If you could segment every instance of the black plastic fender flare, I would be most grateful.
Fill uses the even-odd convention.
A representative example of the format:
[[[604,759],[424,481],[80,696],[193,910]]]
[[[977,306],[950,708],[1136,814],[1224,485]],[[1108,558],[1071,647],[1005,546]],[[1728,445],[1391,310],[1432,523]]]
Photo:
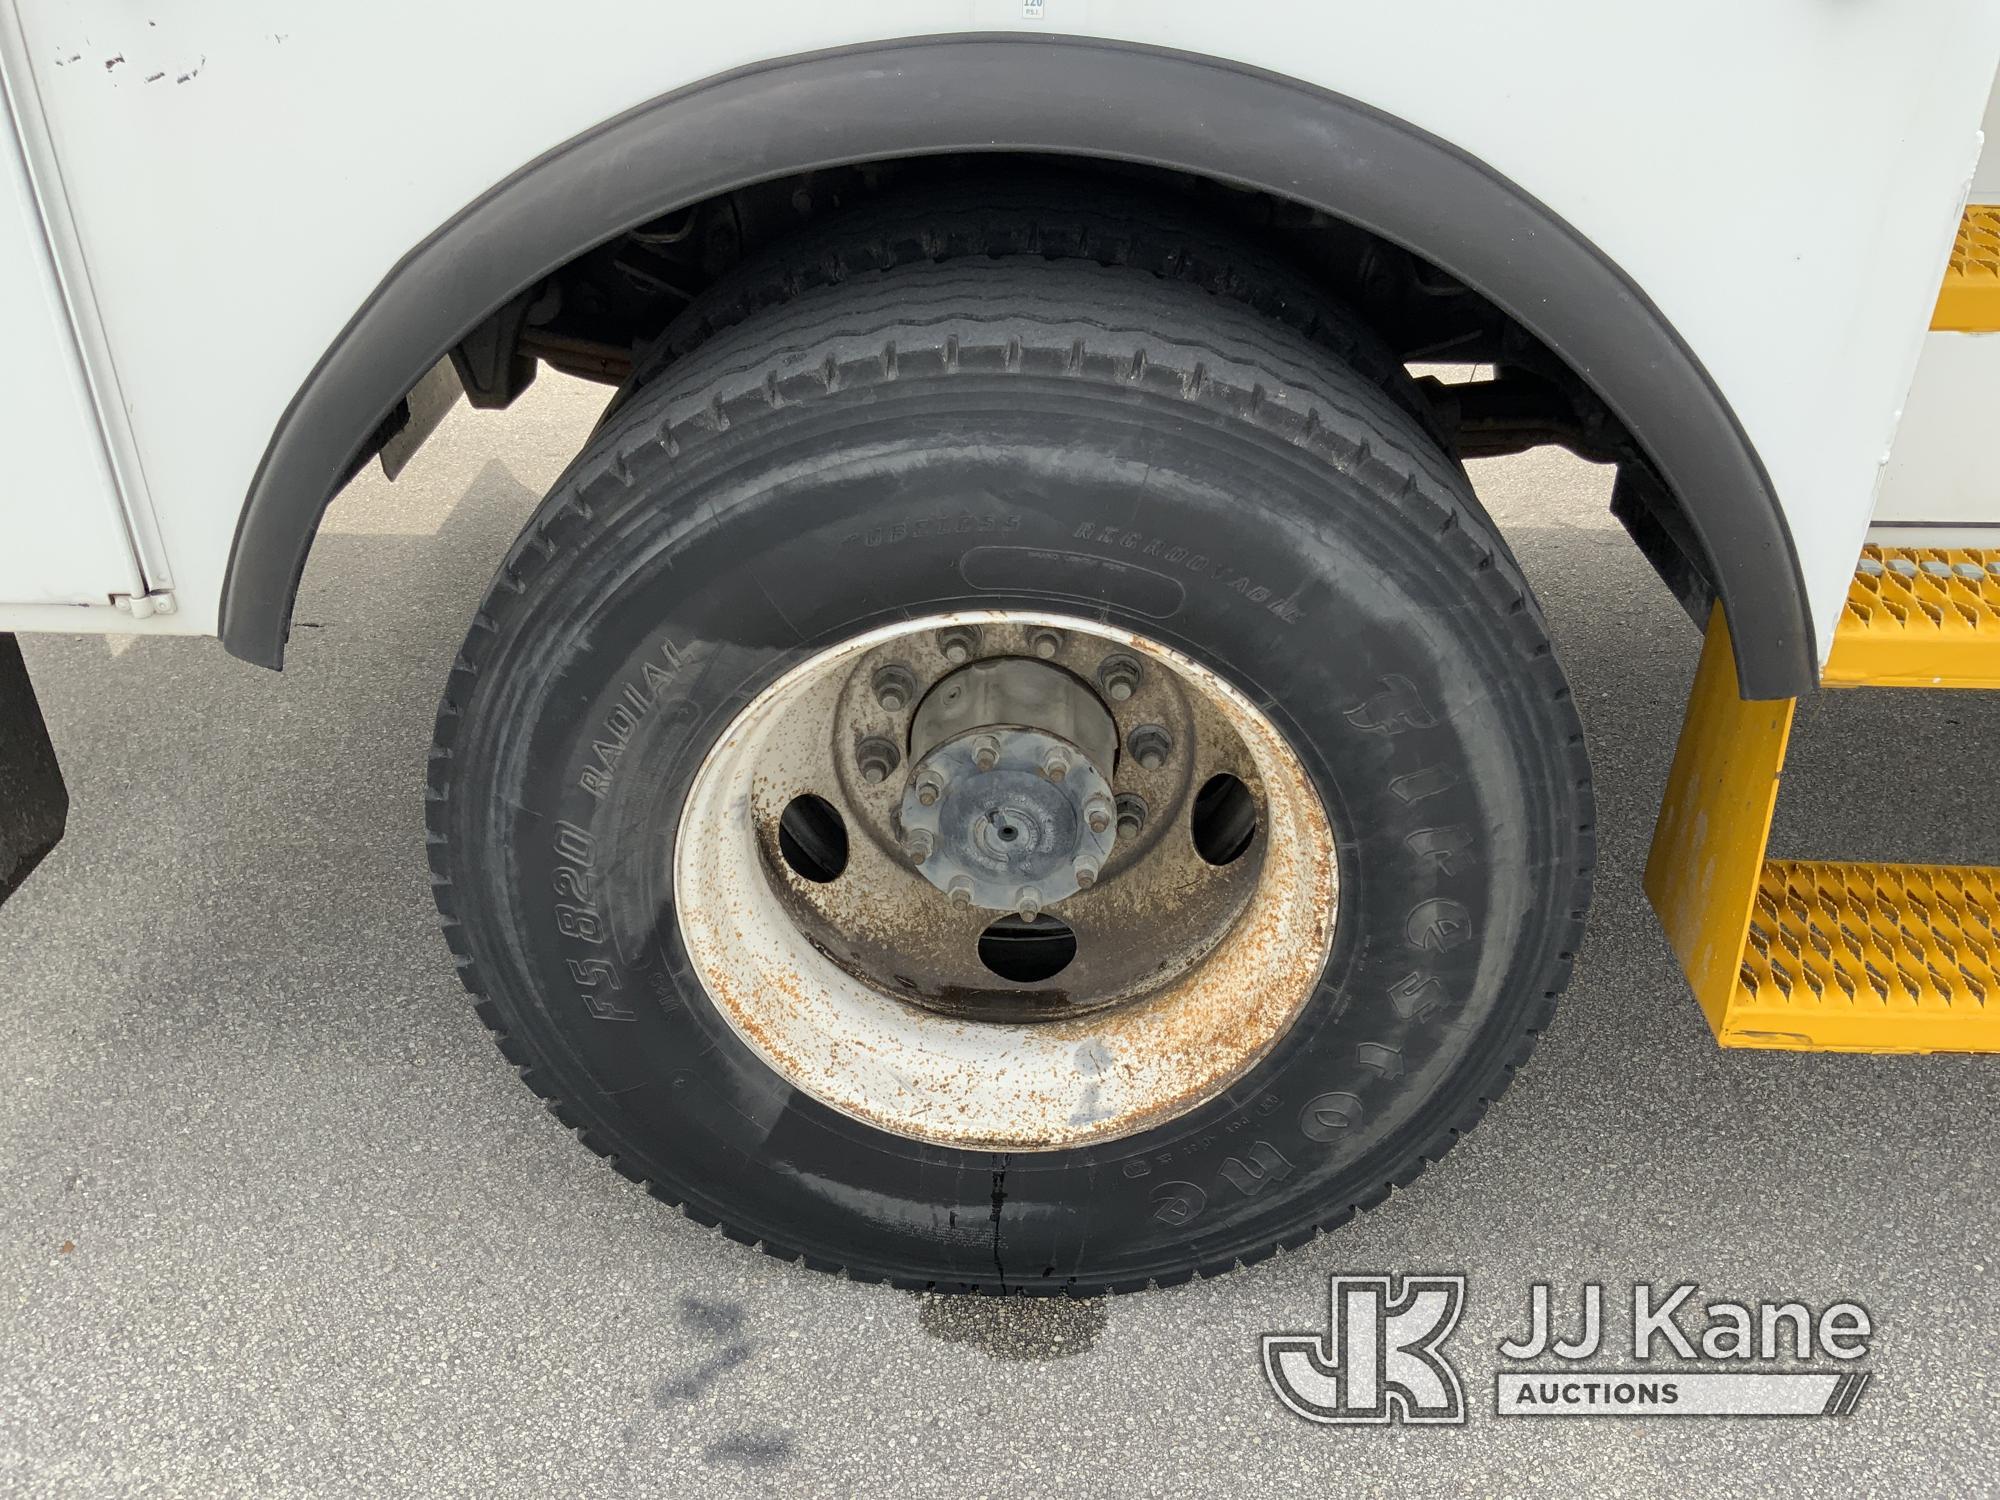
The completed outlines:
[[[890,42],[781,59],[728,73],[651,100],[554,148],[492,188],[400,259],[324,354],[285,411],[252,480],[223,585],[220,635],[232,654],[272,668],[281,667],[294,596],[318,522],[354,457],[398,401],[449,348],[498,307],[586,249],[682,205],[774,177],[877,158],[976,151],[1061,154],[1146,163],[1260,189],[1346,219],[1426,257],[1490,299],[1564,358],[1629,428],[1682,508],[1729,618],[1742,694],[1752,698],[1795,697],[1815,683],[1817,655],[1798,560],[1772,481],[1739,422],[1694,352],[1630,276],[1549,208],[1460,148],[1350,98],[1229,62],[1090,38],[975,35]]]

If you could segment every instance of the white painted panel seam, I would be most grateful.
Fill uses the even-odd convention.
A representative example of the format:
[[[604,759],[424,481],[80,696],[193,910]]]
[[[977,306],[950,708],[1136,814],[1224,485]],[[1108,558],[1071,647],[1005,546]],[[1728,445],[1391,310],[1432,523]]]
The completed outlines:
[[[4,97],[43,227],[44,247],[68,321],[71,340],[89,397],[136,571],[146,592],[168,592],[173,584],[145,473],[57,158],[15,0],[0,0],[0,97]]]

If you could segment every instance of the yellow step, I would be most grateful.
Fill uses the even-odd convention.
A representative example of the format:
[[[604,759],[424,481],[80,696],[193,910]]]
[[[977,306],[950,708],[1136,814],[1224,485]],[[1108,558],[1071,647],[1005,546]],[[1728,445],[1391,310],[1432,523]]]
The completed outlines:
[[[1947,271],[1933,315],[1931,328],[1939,331],[1984,332],[2000,331],[2000,205],[1971,205],[1965,210]]]
[[[1774,860],[1765,857],[1795,703],[1740,700],[1725,618],[1713,611],[1646,868],[1644,886],[1697,1000],[1722,1046],[1875,1052],[2000,1051],[2000,869]],[[1885,629],[1870,611],[1896,616],[1881,600],[1907,584],[1919,595],[1939,576],[1920,569],[1914,577],[1886,564],[1900,554],[1880,553],[1881,570],[1857,574],[1861,620],[1843,627],[1835,652],[1854,649],[1847,634]],[[1944,612],[1915,609],[1935,635]],[[1977,560],[1977,554],[1925,553],[1912,558]],[[1849,679],[1855,684],[1906,679],[1863,675]]]
[[[1724,1045],[1846,1051],[2000,1051],[2000,906],[1999,871],[1966,867],[1767,860],[1763,864],[1735,992],[1726,1008]]]
[[[1875,686],[2000,688],[2000,552],[1947,549],[1883,548],[1866,547],[1849,591],[1822,680],[1828,686]]]

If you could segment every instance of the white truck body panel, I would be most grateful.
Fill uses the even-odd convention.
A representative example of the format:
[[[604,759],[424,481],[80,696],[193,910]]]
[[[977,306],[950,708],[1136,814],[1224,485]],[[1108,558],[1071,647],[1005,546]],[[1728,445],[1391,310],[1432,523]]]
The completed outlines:
[[[80,606],[108,607],[112,596],[145,593],[47,235],[21,146],[7,112],[0,111],[0,328],[5,330],[6,359],[0,362],[0,453],[6,454],[0,494],[0,605],[57,606],[70,615]]]
[[[2000,58],[2000,7],[1987,0],[1937,0],[1916,25],[1905,6],[1786,0],[1748,7],[1711,0],[1672,12],[1567,0],[1437,9],[1342,3],[1217,7],[1184,0],[870,0],[841,8],[797,0],[719,11],[586,0],[557,9],[507,0],[425,6],[188,0],[148,13],[108,0],[14,0],[156,515],[178,609],[140,622],[110,611],[0,609],[0,628],[215,630],[223,577],[246,490],[280,416],[310,371],[391,266],[468,202],[550,148],[643,101],[734,68],[827,47],[957,31],[1079,34],[1179,49],[1282,73],[1356,98],[1453,142],[1551,206],[1637,281],[1699,356],[1750,436],[1786,508],[1822,650],[1827,649],[1978,153],[1978,125]],[[0,498],[0,528],[55,556],[71,546],[47,508],[12,485]],[[106,470],[79,484],[67,513],[117,513]]]
[[[1877,501],[1871,539],[1892,545],[1991,547],[2000,538],[2000,476],[1994,472],[1990,431],[2000,411],[2000,335],[1934,331],[1927,334]],[[1969,197],[1971,203],[2000,203],[2000,147],[1983,151]],[[1995,80],[1982,128],[1987,143],[2000,141],[2000,80]]]
[[[2000,335],[1932,331],[1927,337],[1886,471],[1870,537],[1889,544],[1945,546],[1992,546],[2000,537],[2000,474],[1995,473],[1991,432],[2000,415]]]
[[[1975,173],[1969,200],[1976,203],[2000,203],[2000,150],[1983,153]],[[2000,76],[1996,76],[1993,88],[1990,92],[1981,131],[1988,142],[2000,140]]]

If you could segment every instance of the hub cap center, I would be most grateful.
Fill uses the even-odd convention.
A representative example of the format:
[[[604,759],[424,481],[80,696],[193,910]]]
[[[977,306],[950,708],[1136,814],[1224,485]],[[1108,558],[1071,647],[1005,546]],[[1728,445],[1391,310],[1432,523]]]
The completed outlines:
[[[939,743],[914,765],[901,803],[904,847],[923,856],[917,867],[926,880],[958,902],[990,910],[1035,913],[1065,899],[1094,882],[1116,840],[1115,811],[1109,783],[1073,742],[1037,729],[1014,726],[979,726]],[[1061,780],[1049,778],[1050,764],[1064,764]]]
[[[1085,682],[1059,667],[1023,657],[1002,657],[972,662],[942,678],[916,711],[911,724],[911,765],[899,813],[903,845],[927,880],[960,904],[1030,916],[1094,883],[1116,839],[1116,810],[1111,788],[1117,745],[1117,728],[1108,708]]]

